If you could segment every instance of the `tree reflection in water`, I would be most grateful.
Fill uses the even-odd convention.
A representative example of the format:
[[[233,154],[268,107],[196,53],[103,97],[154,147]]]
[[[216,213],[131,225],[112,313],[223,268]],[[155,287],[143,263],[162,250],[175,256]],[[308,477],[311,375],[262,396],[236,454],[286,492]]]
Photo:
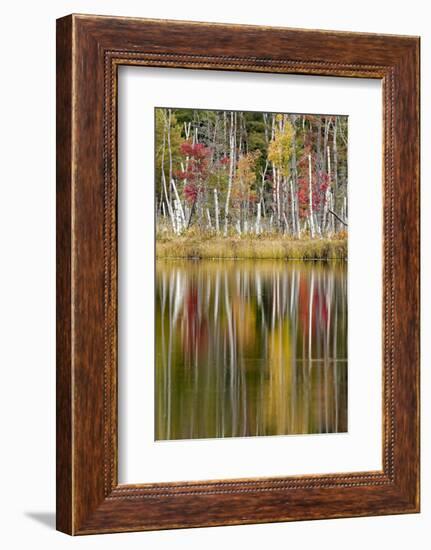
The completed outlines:
[[[204,261],[182,260],[157,260],[156,265],[156,351],[155,432],[157,440],[345,432],[347,428],[347,264],[343,262],[302,262],[270,260]]]

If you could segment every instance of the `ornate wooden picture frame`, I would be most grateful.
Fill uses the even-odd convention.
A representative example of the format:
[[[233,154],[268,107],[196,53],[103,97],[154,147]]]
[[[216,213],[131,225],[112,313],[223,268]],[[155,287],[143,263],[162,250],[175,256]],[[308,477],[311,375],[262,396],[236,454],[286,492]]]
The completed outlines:
[[[97,533],[407,513],[419,512],[419,38],[414,37],[108,17],[72,15],[57,20],[57,529],[72,535]],[[383,412],[382,471],[319,475],[127,485],[118,483],[117,332],[117,72],[120,65],[313,75],[381,79],[383,86],[383,183],[384,187],[383,318]]]

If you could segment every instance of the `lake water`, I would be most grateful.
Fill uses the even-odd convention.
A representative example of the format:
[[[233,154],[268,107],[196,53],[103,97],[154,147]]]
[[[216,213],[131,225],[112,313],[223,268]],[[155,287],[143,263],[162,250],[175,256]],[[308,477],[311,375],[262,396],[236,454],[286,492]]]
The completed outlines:
[[[157,440],[281,435],[347,432],[347,263],[342,261],[308,262],[273,260],[156,260],[156,337],[155,436]]]

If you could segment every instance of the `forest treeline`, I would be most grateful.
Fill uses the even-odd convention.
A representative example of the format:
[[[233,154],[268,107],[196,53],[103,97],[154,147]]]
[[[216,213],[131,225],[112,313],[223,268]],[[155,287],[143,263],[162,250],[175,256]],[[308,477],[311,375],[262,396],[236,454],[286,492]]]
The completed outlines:
[[[155,113],[156,179],[156,207],[157,235],[216,235],[221,237],[263,235],[285,236],[295,239],[307,238],[316,239],[346,236],[348,214],[347,193],[347,155],[348,129],[346,116],[269,113],[157,108]]]

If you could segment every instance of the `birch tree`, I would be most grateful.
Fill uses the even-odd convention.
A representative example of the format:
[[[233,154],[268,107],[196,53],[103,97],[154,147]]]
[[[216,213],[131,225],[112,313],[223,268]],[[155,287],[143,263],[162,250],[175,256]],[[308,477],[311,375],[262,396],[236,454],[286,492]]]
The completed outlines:
[[[235,165],[235,155],[236,133],[236,113],[232,112],[230,114],[230,126],[229,141],[230,145],[229,160],[229,174],[228,187],[225,205],[225,218],[224,235],[227,236],[228,231],[230,199],[231,195],[234,175]]]

